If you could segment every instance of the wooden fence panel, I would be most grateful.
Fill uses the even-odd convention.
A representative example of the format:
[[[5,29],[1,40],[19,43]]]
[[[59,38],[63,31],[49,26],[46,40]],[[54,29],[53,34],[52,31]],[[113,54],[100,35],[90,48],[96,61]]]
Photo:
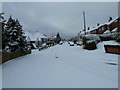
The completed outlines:
[[[6,62],[12,59],[14,59],[18,57],[26,55],[31,53],[31,50],[28,50],[24,52],[20,51],[22,50],[17,50],[17,51],[9,53],[4,51],[2,53],[2,63]]]

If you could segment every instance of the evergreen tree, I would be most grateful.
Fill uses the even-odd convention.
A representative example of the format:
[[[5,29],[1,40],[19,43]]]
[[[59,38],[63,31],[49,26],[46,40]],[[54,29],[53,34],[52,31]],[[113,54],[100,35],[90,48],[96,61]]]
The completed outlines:
[[[9,18],[7,23],[6,24],[6,32],[7,30],[6,35],[7,39],[8,38],[7,42],[8,42],[6,46],[8,46],[10,51],[13,52],[19,48],[23,51],[24,51],[28,49],[27,45],[28,45],[26,40],[26,36],[25,38],[22,28],[22,26],[16,18],[16,20],[14,19],[10,16],[10,18]]]
[[[6,19],[5,21],[3,14],[4,16],[4,13],[0,13],[0,28],[2,31],[1,30],[2,34],[2,50],[4,50],[7,43],[7,39],[6,34],[5,25]]]
[[[14,19],[12,19],[11,15],[6,24],[6,33],[7,41],[7,45],[5,46],[8,46],[10,51],[13,52],[14,51],[19,47],[17,41],[18,36],[17,35],[17,31],[15,27],[16,24]]]
[[[26,41],[26,36],[24,36],[24,33],[22,29],[22,25],[20,24],[18,20],[16,20],[15,23],[15,31],[17,31],[16,34],[17,36],[16,40],[18,44],[18,45],[21,49],[22,51],[26,51],[28,48],[27,39]]]
[[[0,13],[0,24],[2,24],[2,50],[4,50],[4,49],[8,51],[9,49],[10,52],[14,52],[15,50],[19,48],[23,51],[25,51],[29,48],[28,45],[26,38],[26,35],[25,37],[22,29],[22,26],[16,18],[16,20],[14,19],[10,16],[10,17],[7,22],[4,20],[3,13]]]
[[[59,43],[61,40],[61,38],[58,32],[56,38],[56,43]]]

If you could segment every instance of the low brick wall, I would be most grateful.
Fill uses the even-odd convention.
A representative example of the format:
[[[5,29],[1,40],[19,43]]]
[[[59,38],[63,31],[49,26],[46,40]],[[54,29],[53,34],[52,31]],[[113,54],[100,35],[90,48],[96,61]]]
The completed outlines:
[[[104,46],[106,53],[119,54],[120,56],[120,46],[118,45],[104,45]]]
[[[10,53],[3,51],[2,54],[2,63],[6,62],[12,59],[14,59],[18,57],[26,55],[31,53],[31,50],[30,50],[23,52],[21,50],[17,50],[14,52],[10,52]]]

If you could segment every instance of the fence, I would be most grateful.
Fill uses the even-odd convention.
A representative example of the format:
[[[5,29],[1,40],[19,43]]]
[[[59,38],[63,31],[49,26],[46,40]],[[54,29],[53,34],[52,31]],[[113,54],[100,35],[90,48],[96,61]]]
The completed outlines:
[[[19,49],[14,52],[10,52],[2,51],[2,63],[3,63],[15,58],[26,55],[31,53],[31,50],[28,50],[24,52]]]

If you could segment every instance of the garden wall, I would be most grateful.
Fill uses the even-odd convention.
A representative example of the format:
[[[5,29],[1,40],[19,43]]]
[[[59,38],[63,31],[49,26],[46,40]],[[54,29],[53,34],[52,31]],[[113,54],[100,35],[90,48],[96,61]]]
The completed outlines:
[[[119,54],[120,56],[120,46],[118,45],[104,45],[106,53]]]

